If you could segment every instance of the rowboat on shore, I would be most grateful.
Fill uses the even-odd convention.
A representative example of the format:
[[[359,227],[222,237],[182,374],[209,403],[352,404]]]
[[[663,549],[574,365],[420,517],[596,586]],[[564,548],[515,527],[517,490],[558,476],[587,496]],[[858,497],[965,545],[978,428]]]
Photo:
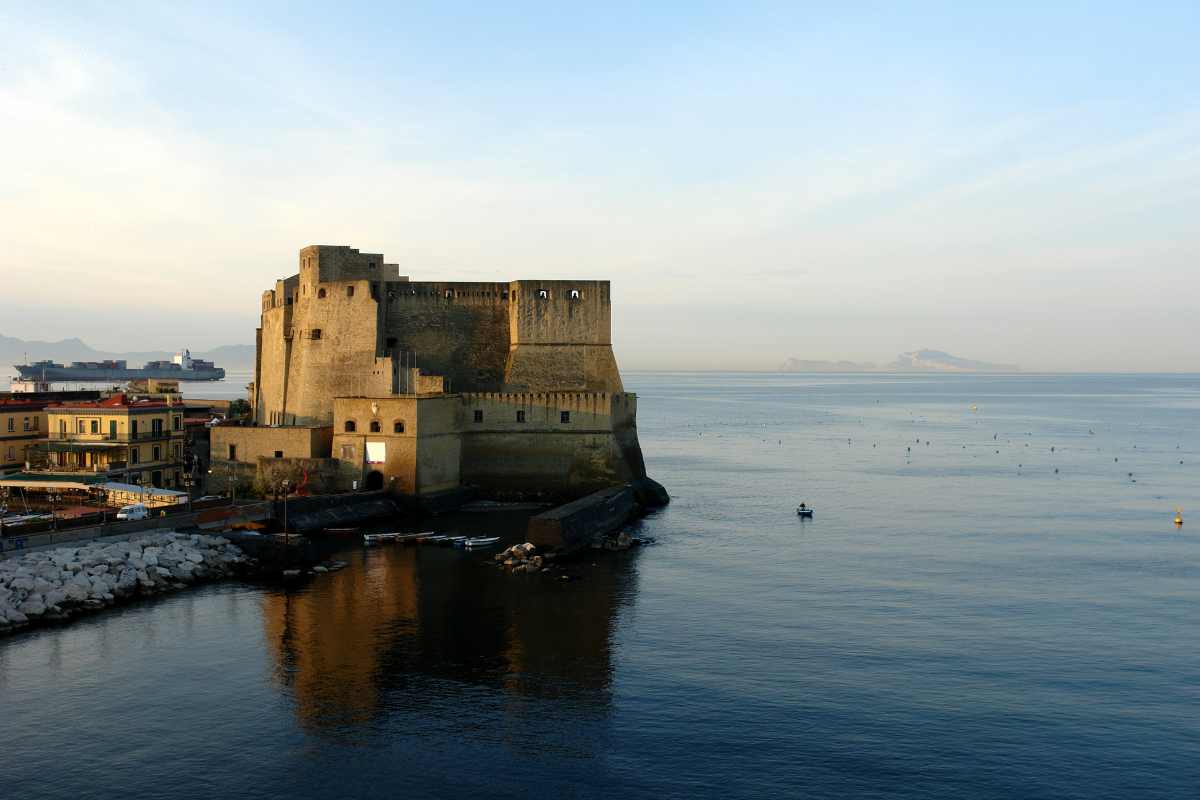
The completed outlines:
[[[393,543],[399,540],[404,534],[397,532],[391,533],[363,534],[363,541],[365,545],[375,545],[387,543]]]
[[[468,549],[491,546],[498,542],[500,537],[474,537],[465,539],[463,546]]]

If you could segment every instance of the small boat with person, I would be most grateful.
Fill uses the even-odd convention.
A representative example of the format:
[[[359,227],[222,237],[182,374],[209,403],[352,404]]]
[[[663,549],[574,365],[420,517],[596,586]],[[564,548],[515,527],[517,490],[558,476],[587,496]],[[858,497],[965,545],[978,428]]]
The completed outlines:
[[[802,518],[813,518],[813,509],[803,502],[797,507],[796,511],[797,515]]]

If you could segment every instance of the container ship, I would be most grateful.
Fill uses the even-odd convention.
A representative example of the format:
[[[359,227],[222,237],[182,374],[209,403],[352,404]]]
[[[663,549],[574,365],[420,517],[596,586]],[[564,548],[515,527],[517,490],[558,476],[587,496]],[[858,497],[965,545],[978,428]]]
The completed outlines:
[[[215,366],[213,362],[192,358],[186,349],[176,354],[171,361],[151,361],[141,368],[129,368],[125,360],[109,360],[94,362],[75,362],[65,365],[48,360],[22,365],[14,365],[19,374],[21,380],[46,383],[55,382],[115,382],[146,378],[164,380],[193,381],[215,381],[224,379],[226,370]]]

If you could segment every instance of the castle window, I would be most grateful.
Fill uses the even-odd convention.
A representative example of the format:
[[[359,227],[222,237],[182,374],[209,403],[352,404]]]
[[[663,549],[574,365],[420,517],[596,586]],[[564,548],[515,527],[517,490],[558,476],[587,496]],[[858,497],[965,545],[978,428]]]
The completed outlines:
[[[326,288],[319,288],[317,294],[318,299],[324,299],[326,296]]]
[[[370,270],[374,270],[375,268],[375,262],[371,261],[373,262],[368,262],[368,269]]]
[[[237,444],[228,444],[228,461],[237,461]],[[135,464],[137,461],[137,449],[135,448],[131,452],[132,460]]]
[[[369,426],[370,432],[375,433],[381,432],[381,426],[380,422],[376,420],[377,421],[371,421]]]
[[[353,297],[355,292],[355,287],[352,285],[346,287],[346,297]]]
[[[483,411],[479,409],[475,409],[473,413],[473,419],[475,423],[481,423],[483,420]]]
[[[508,299],[508,294],[509,294],[507,289],[501,291],[501,298],[504,299]]]
[[[400,434],[405,432],[405,424],[403,420],[398,420],[394,422],[394,433]]]
[[[279,459],[283,458],[283,451],[281,450],[275,450],[274,453],[274,458]]]
[[[539,289],[537,295],[539,299],[549,299],[550,294],[548,290],[544,289]]]
[[[453,299],[454,295],[454,291],[452,289],[449,289],[445,290],[445,298],[449,299]]]
[[[322,337],[322,329],[311,329],[309,338],[313,340],[320,340]]]
[[[516,410],[516,420],[518,423],[522,423],[526,422],[526,414],[525,410]]]
[[[341,459],[347,461],[355,461],[356,453],[354,445],[342,445],[341,450]]]
[[[356,425],[355,421],[351,420],[346,420],[344,424],[344,431],[348,433],[356,432]]]
[[[563,424],[568,424],[570,421],[570,411],[560,411],[560,422]]]
[[[572,289],[570,293],[570,299],[577,300],[581,299],[581,295],[580,291],[576,289]]]

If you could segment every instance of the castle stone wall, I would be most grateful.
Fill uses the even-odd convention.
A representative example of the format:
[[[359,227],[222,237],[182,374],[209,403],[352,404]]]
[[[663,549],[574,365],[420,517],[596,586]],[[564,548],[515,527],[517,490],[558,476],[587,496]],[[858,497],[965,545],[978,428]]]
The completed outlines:
[[[384,298],[385,314],[383,345],[393,352],[403,352],[406,365],[418,367],[422,372],[445,376],[448,391],[472,391],[499,387],[504,381],[504,371],[509,348],[508,299],[508,284],[475,283],[412,282],[387,287]]]
[[[339,461],[339,482],[363,485],[382,476],[393,489],[416,494],[456,487],[461,480],[487,489],[578,494],[645,475],[636,433],[636,397],[625,393],[611,345],[611,301],[608,281],[411,282],[379,254],[361,253],[353,248],[318,245],[300,250],[298,274],[279,281],[263,295],[253,399],[257,423],[271,426],[333,425],[332,456]],[[364,456],[371,441],[384,443],[384,462],[371,465]],[[346,431],[341,414],[357,416],[355,430]],[[395,414],[408,420],[404,432],[393,430]],[[382,415],[378,432],[369,430],[373,415]]]
[[[644,466],[635,433],[631,448],[627,433],[633,429],[636,412],[636,397],[627,393],[473,393],[460,395],[462,442],[462,481],[495,492],[536,490],[555,494],[580,495],[607,486],[628,482],[644,475]],[[482,421],[476,422],[476,410],[482,413]],[[523,421],[519,421],[518,412],[523,412]],[[569,414],[564,423],[563,411]]]

